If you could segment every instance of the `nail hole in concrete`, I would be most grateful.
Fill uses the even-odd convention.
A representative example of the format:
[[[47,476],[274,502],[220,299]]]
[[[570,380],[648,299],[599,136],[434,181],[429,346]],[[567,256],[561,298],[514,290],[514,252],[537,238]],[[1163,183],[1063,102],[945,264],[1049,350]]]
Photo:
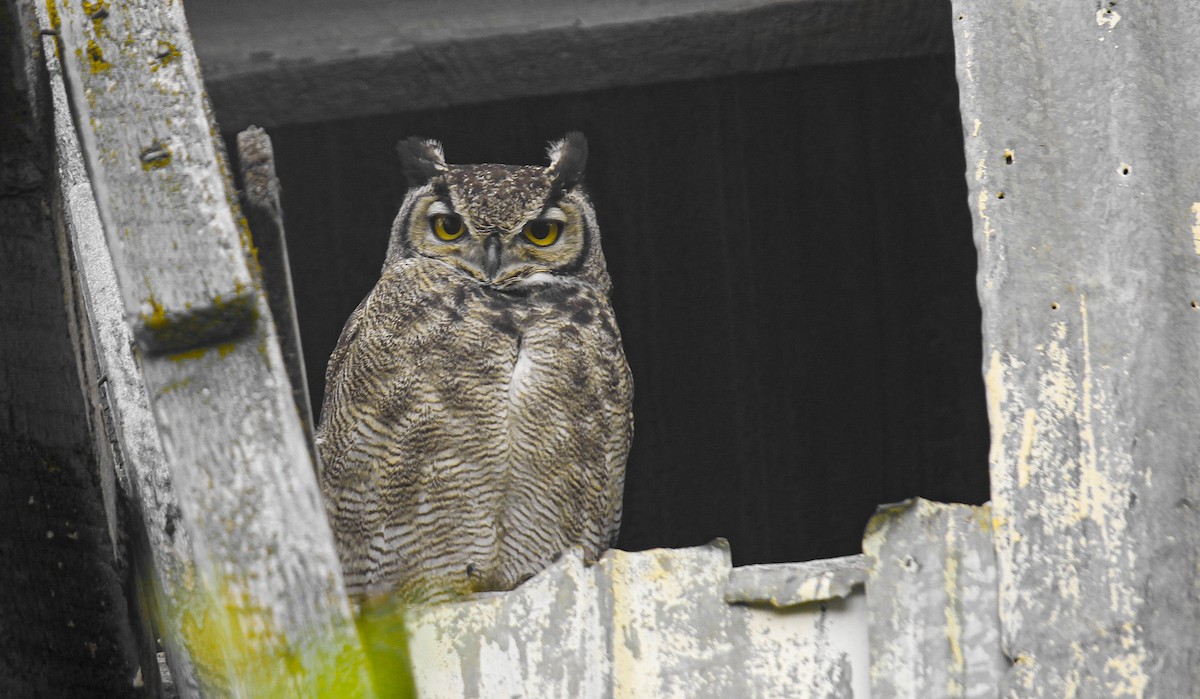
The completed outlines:
[[[1002,191],[997,193],[996,197],[998,198],[996,199],[1004,199],[1006,194]]]
[[[1012,164],[1014,159],[1014,152],[1010,149],[1005,149],[1004,154],[1004,159],[1006,164]]]
[[[1200,308],[1200,304],[1196,300],[1192,300],[1190,304],[1193,309],[1195,309]]]
[[[1050,306],[1052,310],[1058,310],[1059,306],[1060,305],[1056,303],[1058,302],[1051,302]]]

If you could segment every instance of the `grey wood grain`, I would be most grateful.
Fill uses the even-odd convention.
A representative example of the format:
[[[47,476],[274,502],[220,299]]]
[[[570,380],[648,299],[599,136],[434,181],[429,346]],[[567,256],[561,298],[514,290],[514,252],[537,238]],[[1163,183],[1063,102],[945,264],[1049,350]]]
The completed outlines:
[[[595,565],[585,566],[579,551],[572,551],[512,592],[478,596],[460,603],[413,608],[406,616],[417,691],[425,699],[536,697],[577,697],[584,699],[787,697],[798,699],[844,699],[868,695],[866,605],[860,589],[843,598],[778,609],[765,604],[727,603],[724,597],[731,570],[728,544],[719,539],[709,546],[629,552],[609,549]],[[747,594],[761,599],[768,590],[753,590],[744,579],[739,584]]]
[[[41,40],[32,2],[7,0],[0,2],[0,222],[0,592],[0,697],[145,697],[153,689],[153,651],[144,644],[130,603],[128,557],[112,473],[96,448],[96,415],[85,396],[86,357],[82,356],[79,320],[82,305],[71,267],[69,242],[63,233],[54,160],[53,129]]]
[[[307,696],[320,692],[368,693],[364,663],[276,333],[266,301],[250,271],[245,223],[236,212],[232,185],[209,113],[180,5],[131,1],[58,6],[61,53],[91,188],[112,259],[123,314],[139,344],[117,361],[139,366],[166,468],[131,459],[131,466],[147,468],[134,478],[148,530],[166,533],[150,545],[161,547],[159,581],[166,581],[166,630],[179,633],[190,659],[200,694],[263,694]],[[155,493],[174,491],[179,512],[163,511]],[[190,551],[172,538],[171,524],[185,532]],[[190,590],[171,577],[181,570]]]
[[[98,209],[114,258],[126,313],[135,320],[135,337],[148,353],[177,352],[254,333],[257,293],[247,262],[249,239],[232,209],[233,193],[220,169],[224,168],[190,39],[185,30],[182,4],[144,1],[58,6],[67,82],[80,126],[85,161],[97,198]]]
[[[240,202],[250,228],[272,317],[277,330],[294,401],[300,416],[310,454],[319,467],[319,456],[315,447],[315,428],[294,301],[293,287],[284,225],[280,183],[276,173],[270,137],[262,128],[250,127],[237,135],[238,168],[242,185]]]

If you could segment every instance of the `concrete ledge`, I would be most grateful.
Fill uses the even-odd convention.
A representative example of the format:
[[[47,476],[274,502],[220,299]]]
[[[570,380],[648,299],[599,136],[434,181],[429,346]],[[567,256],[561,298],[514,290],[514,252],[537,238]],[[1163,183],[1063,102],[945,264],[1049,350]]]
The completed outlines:
[[[735,568],[731,571],[725,590],[725,601],[729,603],[764,604],[778,608],[847,597],[855,587],[861,588],[867,577],[867,563],[865,557],[859,555],[797,563],[752,565]]]
[[[867,603],[860,587],[847,597],[783,610],[726,602],[725,592],[731,569],[728,546],[718,540],[717,544],[687,549],[661,549],[632,553],[610,549],[595,566],[585,566],[578,554],[569,554],[513,592],[456,603],[410,610],[406,620],[418,694],[424,698],[457,697],[675,697],[692,699],[761,696],[834,699],[868,695]]]

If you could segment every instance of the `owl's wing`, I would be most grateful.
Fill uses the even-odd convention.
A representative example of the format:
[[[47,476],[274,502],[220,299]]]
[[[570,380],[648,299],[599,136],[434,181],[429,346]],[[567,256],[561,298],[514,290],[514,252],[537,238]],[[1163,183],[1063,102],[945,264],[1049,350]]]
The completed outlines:
[[[326,373],[326,379],[327,385],[335,381],[340,377],[342,366],[353,342],[357,336],[363,313],[374,291],[373,290],[367,294],[347,320],[341,332],[337,343],[328,361]],[[327,386],[325,394],[326,403],[333,393]]]
[[[623,512],[623,495],[627,461],[632,444],[634,425],[632,409],[633,395],[633,383],[632,374],[625,357],[619,333],[613,320],[615,342],[607,348],[609,355],[609,365],[613,374],[613,399],[605,405],[609,427],[609,435],[607,447],[607,455],[611,465],[610,496],[612,511],[608,545],[614,546],[619,534]]]
[[[343,377],[342,369],[357,336],[362,317],[374,290],[372,290],[360,303],[345,324],[327,365],[325,387],[321,411],[315,435],[319,460],[318,473],[324,473],[327,465],[328,451],[325,447],[330,429],[330,417],[337,412],[342,393],[337,388]]]

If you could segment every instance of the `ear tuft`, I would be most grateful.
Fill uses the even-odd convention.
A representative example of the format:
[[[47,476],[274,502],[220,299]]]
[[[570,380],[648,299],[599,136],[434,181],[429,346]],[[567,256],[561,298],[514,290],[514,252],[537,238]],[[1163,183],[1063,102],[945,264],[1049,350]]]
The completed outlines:
[[[396,147],[402,165],[402,169],[410,187],[416,187],[424,184],[447,169],[441,144],[435,140],[416,137],[410,137],[399,142]]]
[[[547,154],[550,160],[548,171],[552,178],[555,189],[570,189],[582,183],[585,169],[588,151],[587,141],[582,133],[575,131],[567,134],[560,140],[549,144]]]

